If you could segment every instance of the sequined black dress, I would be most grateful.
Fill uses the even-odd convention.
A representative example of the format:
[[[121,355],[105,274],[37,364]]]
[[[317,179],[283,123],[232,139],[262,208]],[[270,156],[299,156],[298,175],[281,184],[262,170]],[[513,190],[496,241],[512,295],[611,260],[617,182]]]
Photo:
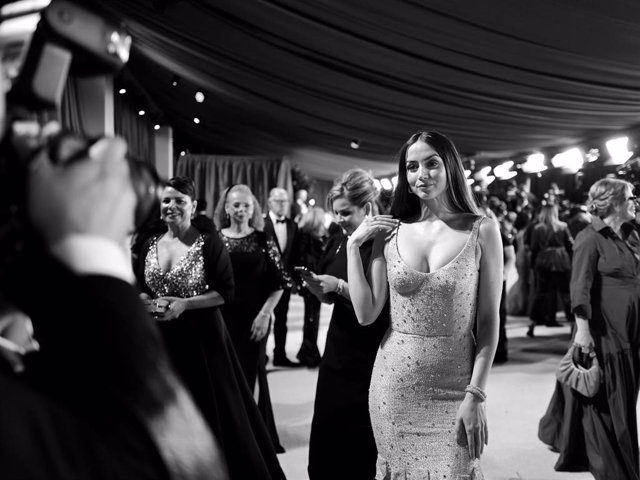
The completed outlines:
[[[219,441],[226,458],[231,479],[259,479],[268,480],[285,478],[280,466],[266,427],[247,384],[218,308],[205,308],[185,311],[178,319],[157,324],[161,332],[171,359]],[[137,277],[143,291],[155,297],[169,295],[186,298],[214,290],[221,294],[227,301],[232,298],[234,288],[233,277],[229,255],[216,234],[202,234],[179,263],[166,273],[162,271],[157,260],[157,243],[162,234],[151,237],[143,246],[137,267]]]
[[[220,237],[224,243],[231,258],[236,289],[234,300],[224,305],[221,310],[250,389],[254,390],[257,380],[259,391],[259,409],[266,423],[277,451],[283,452],[277,433],[269,392],[266,373],[266,350],[267,336],[260,342],[251,341],[251,325],[260,311],[269,295],[273,291],[291,287],[291,281],[282,264],[279,250],[274,240],[264,232],[256,231],[242,238],[230,238],[219,232]]]
[[[388,307],[384,309],[379,318],[371,325],[361,326],[358,322],[351,303],[345,298],[333,293],[334,305],[319,371],[310,439],[308,472],[311,480],[360,480],[372,480],[375,475],[377,452],[369,414],[368,395],[374,361],[381,340],[389,324]],[[328,274],[347,281],[346,237],[341,231],[329,238],[325,251],[318,264],[318,273]],[[363,266],[370,263],[373,241],[364,244],[360,250]]]

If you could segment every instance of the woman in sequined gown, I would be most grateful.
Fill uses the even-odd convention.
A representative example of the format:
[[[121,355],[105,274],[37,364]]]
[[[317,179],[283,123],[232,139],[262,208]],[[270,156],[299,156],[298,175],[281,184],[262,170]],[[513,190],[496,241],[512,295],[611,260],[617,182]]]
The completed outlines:
[[[389,297],[391,302],[391,323],[376,357],[369,395],[369,407],[378,451],[377,478],[448,480],[484,478],[478,462],[487,438],[487,427],[484,407],[485,387],[497,344],[503,263],[502,246],[497,222],[479,215],[467,183],[460,158],[449,138],[436,132],[419,132],[411,137],[400,150],[398,180],[390,216],[381,215],[366,218],[349,239],[347,251],[351,298],[358,320],[365,325],[373,322]],[[366,272],[358,254],[359,246],[372,238],[374,242],[371,265]]]
[[[220,238],[225,245],[230,256],[233,269],[235,287],[235,299],[222,307],[223,315],[246,379],[252,392],[258,384],[258,406],[266,424],[277,452],[282,454],[284,450],[280,443],[277,431],[270,397],[266,371],[266,344],[273,311],[281,296],[284,288],[291,287],[291,281],[283,266],[280,253],[275,239],[268,236],[262,229],[264,224],[259,204],[247,185],[237,184],[230,187],[223,193],[215,209],[214,217]]]
[[[381,313],[374,325],[363,326],[358,323],[351,305],[347,277],[346,243],[349,235],[376,206],[377,191],[371,175],[361,169],[353,169],[346,172],[334,185],[328,194],[327,207],[332,210],[342,229],[330,236],[324,253],[317,265],[317,273],[303,276],[310,291],[324,302],[334,304],[322,358],[319,369],[310,438],[308,471],[310,480],[370,480],[374,477],[377,453],[368,407],[368,393],[376,352],[388,325],[388,310]],[[359,253],[364,264],[368,265],[373,242],[364,242]]]
[[[190,222],[196,208],[195,187],[191,178],[175,177],[168,182],[162,196],[161,217],[168,227],[166,231],[152,236],[146,241],[139,255],[136,271],[146,305],[154,315],[172,361],[220,443],[232,479],[256,479],[269,480],[285,478],[279,463],[267,429],[247,384],[220,313],[219,306],[232,299],[234,287],[232,270],[229,255],[217,235],[198,231]]]

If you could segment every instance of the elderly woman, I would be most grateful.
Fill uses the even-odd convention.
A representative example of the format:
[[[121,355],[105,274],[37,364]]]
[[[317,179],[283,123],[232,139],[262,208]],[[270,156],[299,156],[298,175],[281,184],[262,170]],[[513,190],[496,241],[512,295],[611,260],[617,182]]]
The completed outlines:
[[[229,255],[217,234],[199,230],[191,223],[197,209],[194,182],[188,177],[173,177],[167,184],[162,195],[160,213],[165,226],[164,231],[151,236],[145,243],[138,258],[137,277],[141,287],[143,299],[156,320],[173,363],[222,446],[231,478],[252,478],[268,480],[284,477],[266,429],[247,385],[219,311],[220,306],[232,300],[234,283]]]
[[[291,288],[291,280],[283,265],[276,239],[263,231],[264,223],[259,204],[248,185],[237,184],[225,189],[214,211],[214,221],[219,229],[219,236],[225,245],[230,255],[236,288],[234,301],[226,304],[223,308],[223,315],[249,387],[253,391],[257,383],[259,391],[259,409],[267,425],[273,443],[278,453],[283,453],[284,449],[280,444],[276,428],[269,392],[266,373],[266,342],[274,310],[280,299],[284,288]]]
[[[570,286],[572,309],[576,319],[576,332],[573,341],[585,351],[594,350],[603,368],[603,383],[595,397],[589,398],[558,384],[547,412],[540,422],[539,438],[560,452],[560,457],[555,466],[555,470],[566,471],[589,470],[597,480],[614,479],[640,479],[636,410],[636,405],[640,383],[640,238],[630,223],[636,215],[636,202],[631,184],[623,180],[606,178],[596,182],[589,191],[588,208],[593,217],[592,223],[578,233],[575,243]]]

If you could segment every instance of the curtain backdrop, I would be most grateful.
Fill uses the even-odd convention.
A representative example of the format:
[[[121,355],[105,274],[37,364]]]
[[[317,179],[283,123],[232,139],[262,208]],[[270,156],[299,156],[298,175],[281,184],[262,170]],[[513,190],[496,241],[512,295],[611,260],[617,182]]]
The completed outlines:
[[[137,109],[128,102],[125,96],[114,95],[114,130],[116,134],[124,138],[128,145],[128,153],[131,157],[154,166],[155,158],[153,127],[152,122],[148,115],[139,116]],[[85,135],[76,79],[70,75],[64,90],[60,114],[60,120],[64,129],[81,136]]]
[[[155,165],[155,151],[153,129],[153,123],[149,115],[139,116],[137,106],[131,105],[129,98],[125,95],[116,94],[114,97],[114,128],[116,135],[120,136],[126,140],[128,145],[128,153],[130,157],[144,162],[150,165]]]
[[[196,184],[197,198],[204,198],[207,202],[207,214],[211,216],[221,195],[227,187],[233,184],[243,183],[249,186],[261,205],[264,212],[266,208],[269,189],[276,187],[286,188],[292,198],[292,186],[291,167],[288,160],[276,157],[189,154],[179,158],[175,169],[176,175],[183,175],[192,178]]]

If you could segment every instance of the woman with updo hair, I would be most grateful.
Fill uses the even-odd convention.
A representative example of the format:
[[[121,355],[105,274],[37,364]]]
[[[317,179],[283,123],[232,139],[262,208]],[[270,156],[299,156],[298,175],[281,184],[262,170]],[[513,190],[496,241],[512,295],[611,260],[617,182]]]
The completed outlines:
[[[598,181],[590,188],[587,206],[594,220],[578,234],[575,241],[570,290],[572,308],[576,321],[576,330],[573,342],[584,354],[594,351],[603,370],[603,382],[594,398],[587,398],[558,382],[548,410],[539,425],[539,439],[560,451],[560,457],[554,468],[559,471],[589,470],[597,480],[640,478],[640,466],[637,430],[636,406],[640,385],[640,239],[632,224],[636,213],[636,199],[633,194],[633,184],[620,179],[606,178]]]
[[[370,326],[360,326],[351,304],[347,274],[346,244],[349,237],[368,215],[377,213],[377,192],[371,175],[362,169],[351,169],[336,181],[328,194],[327,208],[334,216],[341,229],[329,238],[323,255],[317,264],[317,271],[303,276],[307,288],[323,302],[334,305],[319,371],[309,446],[309,460],[308,471],[310,480],[340,479],[351,480],[371,480],[375,475],[377,451],[369,415],[368,395],[373,365],[378,347],[388,325],[388,308],[384,309],[375,324]],[[369,265],[373,241],[363,243],[359,251],[361,260],[365,265]]]

